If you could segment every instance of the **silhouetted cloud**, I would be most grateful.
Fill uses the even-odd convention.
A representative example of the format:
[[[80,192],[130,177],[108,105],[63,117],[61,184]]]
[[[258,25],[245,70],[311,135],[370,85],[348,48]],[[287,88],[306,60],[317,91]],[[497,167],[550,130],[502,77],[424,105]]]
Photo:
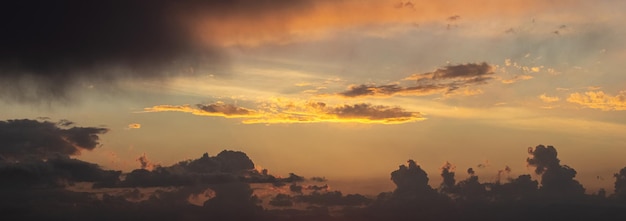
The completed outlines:
[[[626,166],[619,171],[619,173],[614,173],[615,181],[614,187],[615,189],[615,195],[619,198],[626,200]]]
[[[471,63],[456,65],[449,65],[443,68],[431,72],[419,74],[414,74],[404,79],[407,80],[416,81],[416,86],[402,86],[398,84],[391,84],[378,86],[374,85],[367,85],[363,84],[350,86],[347,91],[337,93],[343,97],[363,97],[367,96],[384,97],[397,95],[412,96],[422,96],[436,94],[451,94],[462,88],[467,88],[474,85],[484,84],[491,80],[494,73],[495,68],[485,62],[481,63]]]
[[[290,195],[279,193],[269,201],[269,204],[273,206],[282,207],[289,207],[293,206],[293,199]]]
[[[380,193],[375,199],[359,194],[344,194],[339,191],[329,191],[328,185],[308,185],[304,182],[326,180],[320,177],[307,179],[292,173],[283,178],[257,171],[252,160],[244,152],[225,150],[214,156],[206,154],[199,158],[180,162],[169,166],[156,166],[151,170],[147,170],[150,163],[144,154],[138,159],[141,168],[125,174],[120,171],[105,170],[96,164],[69,158],[74,152],[53,150],[54,154],[40,154],[41,148],[23,148],[21,154],[4,155],[0,162],[0,218],[14,220],[156,220],[400,220],[572,220],[579,219],[622,220],[626,218],[624,194],[626,187],[626,168],[621,169],[615,176],[615,194],[611,197],[602,197],[602,191],[592,195],[585,195],[583,186],[573,179],[576,171],[561,164],[554,147],[541,145],[529,149],[527,162],[541,177],[541,185],[529,175],[523,174],[505,181],[483,182],[468,168],[469,178],[456,182],[452,164],[446,163],[442,168],[443,183],[437,191],[429,186],[428,174],[412,159],[391,173],[391,180],[396,186],[395,191]],[[77,133],[65,127],[77,128],[70,120],[58,123],[26,120],[7,120],[0,123],[1,148],[6,149],[4,144],[29,143],[44,144],[38,139],[51,131],[58,131],[51,134]],[[74,141],[75,145],[95,148],[98,144],[97,134],[89,130],[80,136],[90,134],[91,141]],[[264,203],[254,192],[266,188],[276,194],[267,197]],[[18,142],[9,140],[16,130],[32,136],[19,137]],[[71,186],[94,184],[82,190]],[[506,167],[497,174],[508,173],[511,169]],[[44,132],[32,132],[33,128],[41,128]],[[24,123],[31,125],[31,129],[25,130]],[[65,140],[82,140],[74,136]],[[264,209],[261,205],[271,205]]]
[[[418,197],[428,195],[434,191],[428,184],[429,179],[426,172],[418,165],[412,159],[407,161],[408,166],[406,165],[400,165],[398,170],[391,172],[391,178],[394,183],[397,187],[394,193],[399,196],[410,197]]]
[[[581,105],[584,107],[595,109],[599,109],[605,111],[619,111],[626,110],[626,91],[622,91],[617,95],[613,96],[608,94],[606,94],[602,91],[588,91],[583,94],[579,93],[570,94],[566,101],[573,103]]]
[[[113,185],[117,182],[122,171],[103,170],[98,165],[58,155],[60,156],[47,158],[46,160],[34,159],[27,159],[17,162],[12,162],[0,161],[0,179],[4,180],[0,186],[7,188],[19,188],[19,189],[36,187],[39,188],[59,188],[79,182],[91,182],[97,185]]]
[[[454,169],[452,165],[448,162],[446,162],[442,168],[441,176],[443,179],[442,183],[440,187],[440,190],[446,192],[452,192],[456,182],[455,177],[454,179],[455,174],[452,170]]]
[[[576,176],[576,171],[572,168],[566,165],[561,165],[560,161],[557,157],[557,150],[552,146],[547,146],[539,145],[534,148],[529,148],[528,153],[532,156],[527,159],[528,164],[535,167],[535,173],[541,176],[541,189],[544,193],[559,196],[566,197],[579,196],[583,194],[585,190],[581,184],[573,178]]]
[[[83,150],[91,150],[95,148],[99,145],[99,135],[106,133],[109,129],[96,127],[68,127],[74,124],[67,121],[54,122],[23,119],[18,120],[12,120],[0,121],[0,159],[9,160],[11,161],[29,159],[40,159],[53,158],[59,156],[67,156],[79,154]]]
[[[308,179],[312,180],[310,181],[321,182],[327,182],[328,180],[324,177],[312,177]]]

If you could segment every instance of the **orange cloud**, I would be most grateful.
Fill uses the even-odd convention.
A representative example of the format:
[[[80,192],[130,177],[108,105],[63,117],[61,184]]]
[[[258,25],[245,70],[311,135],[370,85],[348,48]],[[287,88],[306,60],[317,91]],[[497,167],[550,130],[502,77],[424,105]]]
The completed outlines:
[[[137,123],[132,123],[128,125],[127,128],[128,129],[137,129],[141,128],[141,124]]]
[[[322,102],[315,102],[311,101],[301,102],[288,101],[284,102],[278,101],[271,104],[272,113],[268,115],[269,117],[253,119],[247,119],[242,123],[264,123],[268,124],[279,123],[307,123],[324,122],[347,123],[384,124],[398,124],[419,121],[424,119],[420,113],[407,111],[399,107],[394,107],[379,105],[374,105],[366,103],[337,105],[337,106],[328,105]]]
[[[260,123],[267,124],[308,123],[319,123],[323,122],[336,123],[353,123],[376,124],[398,124],[419,121],[424,119],[420,113],[408,111],[399,107],[394,107],[379,105],[373,105],[368,103],[348,104],[332,106],[322,102],[306,101],[295,101],[280,99],[274,99],[273,101],[267,102],[260,105],[259,110],[253,110],[226,104],[220,102],[213,104],[192,106],[188,105],[175,106],[173,105],[160,105],[143,109],[146,112],[159,112],[174,111],[190,113],[202,116],[217,116],[229,118],[245,118],[241,123],[248,124],[256,124]],[[205,107],[217,106],[219,107],[228,106],[227,111],[216,112]]]
[[[410,5],[404,4],[400,8],[397,0],[355,0],[333,1],[294,0],[286,2],[280,1],[244,1],[226,12],[214,11],[207,13],[200,10],[196,13],[187,13],[186,17],[197,37],[211,44],[256,46],[266,43],[284,43],[322,38],[328,35],[330,31],[358,26],[392,24],[411,24],[429,22],[451,22],[449,18],[459,18],[486,19],[496,17],[500,18],[504,15],[511,16],[523,16],[547,9],[555,9],[561,6],[574,4],[575,0],[544,1],[540,0],[512,0],[504,1],[476,0],[471,2],[456,0],[433,1],[429,0],[412,0]]]
[[[534,78],[533,76],[529,75],[518,75],[510,79],[502,80],[501,82],[505,84],[511,84],[520,81],[525,80],[529,80]]]
[[[248,109],[240,107],[230,104],[226,104],[222,102],[215,102],[217,103],[209,104],[205,105],[201,104],[196,105],[196,107],[192,107],[189,105],[159,105],[152,107],[148,108],[144,108],[144,112],[166,112],[170,111],[191,113],[195,115],[206,116],[216,116],[228,118],[235,118],[258,117],[259,113],[253,110]]]
[[[567,100],[569,102],[578,104],[588,108],[596,109],[600,109],[604,111],[617,111],[626,110],[626,91],[622,91],[617,95],[613,96],[606,94],[602,91],[588,91],[583,94],[579,93],[574,93],[569,96]]]
[[[547,103],[551,103],[556,102],[560,100],[560,98],[555,96],[553,97],[545,95],[547,94],[543,94],[537,97],[543,101],[543,102]]]

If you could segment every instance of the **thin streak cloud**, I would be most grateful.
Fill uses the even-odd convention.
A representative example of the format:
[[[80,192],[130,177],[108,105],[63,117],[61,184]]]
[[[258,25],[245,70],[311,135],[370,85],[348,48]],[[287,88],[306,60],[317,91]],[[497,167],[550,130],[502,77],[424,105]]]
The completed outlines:
[[[395,107],[365,103],[334,105],[330,105],[323,102],[305,101],[294,101],[277,99],[273,101],[261,104],[257,110],[254,110],[220,102],[209,104],[199,104],[194,107],[190,105],[159,105],[146,108],[141,113],[150,112],[168,112],[170,111],[191,113],[195,115],[231,118],[243,118],[242,123],[247,124],[280,124],[303,123],[352,123],[375,124],[399,124],[420,121],[426,119],[418,112],[408,111],[400,107]]]

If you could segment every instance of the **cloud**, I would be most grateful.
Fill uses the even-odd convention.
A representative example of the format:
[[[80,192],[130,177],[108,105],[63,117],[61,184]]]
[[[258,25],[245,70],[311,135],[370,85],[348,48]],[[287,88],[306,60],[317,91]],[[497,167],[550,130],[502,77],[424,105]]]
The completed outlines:
[[[211,104],[199,104],[194,107],[189,106],[191,105],[182,105],[178,106],[172,105],[159,105],[152,107],[148,108],[144,108],[144,112],[166,112],[170,111],[177,112],[182,112],[191,113],[195,115],[206,116],[216,116],[228,118],[238,118],[257,117],[261,116],[256,111],[236,106],[232,104],[227,104],[218,101],[218,102]]]
[[[579,93],[572,93],[567,99],[567,101],[573,103],[581,105],[585,107],[595,109],[599,109],[605,111],[619,111],[626,110],[626,91],[622,91],[617,95],[613,96],[608,94],[606,94],[602,91],[588,91],[583,94]]]
[[[527,160],[528,164],[535,167],[535,173],[541,176],[541,189],[544,193],[561,197],[577,197],[583,194],[585,190],[579,182],[573,179],[576,175],[577,172],[572,168],[566,165],[561,165],[560,161],[557,157],[557,150],[552,146],[537,145],[534,149],[529,147],[528,152],[531,156]]]
[[[616,194],[610,198],[584,194],[584,187],[574,180],[575,170],[560,164],[555,147],[540,145],[529,149],[527,163],[535,168],[535,173],[541,175],[541,185],[529,175],[521,175],[506,182],[481,182],[476,174],[455,184],[452,164],[446,163],[442,169],[445,184],[438,191],[429,186],[428,174],[412,159],[391,173],[391,181],[397,186],[393,192],[384,192],[373,198],[358,194],[344,194],[339,191],[328,191],[327,186],[307,186],[308,193],[303,193],[304,187],[300,183],[308,181],[299,175],[291,174],[286,178],[279,178],[256,170],[253,161],[244,152],[225,150],[214,156],[205,153],[200,158],[182,161],[169,166],[157,166],[151,171],[140,169],[122,175],[120,171],[105,171],[98,165],[71,158],[67,155],[58,155],[54,158],[13,161],[0,160],[0,208],[3,216],[15,220],[87,220],[130,220],[135,219],[166,220],[318,220],[505,220],[513,217],[517,220],[533,220],[546,218],[552,220],[570,220],[574,217],[591,217],[602,220],[626,219],[626,213],[623,209],[624,176],[626,168],[619,171],[615,181]],[[264,207],[255,190],[267,188],[276,191],[268,199],[267,204],[280,208]],[[93,187],[70,188],[82,182],[93,183]],[[30,137],[27,141],[36,141],[37,137]],[[0,131],[1,136],[6,131],[4,126]],[[38,149],[25,149],[36,153]],[[292,183],[288,187],[283,183]],[[23,127],[18,124],[12,126]]]
[[[510,84],[518,82],[518,81],[527,80],[533,79],[534,77],[530,75],[516,75],[516,76],[510,79],[502,80],[501,82],[505,84]]]
[[[128,125],[127,128],[128,129],[139,129],[141,128],[141,124],[137,123],[132,123]]]
[[[614,184],[615,192],[614,194],[619,198],[623,199],[621,200],[626,200],[626,166],[619,171],[620,172],[614,174],[615,179],[616,179]]]
[[[33,158],[36,159],[44,159],[59,156],[67,156],[80,154],[81,150],[92,150],[99,146],[99,135],[106,133],[109,129],[96,127],[70,127],[73,123],[66,121],[54,122],[23,119],[19,120],[14,120],[0,121],[0,158],[13,161]]]
[[[555,96],[553,97],[545,95],[547,94],[543,94],[537,97],[542,101],[546,103],[551,103],[559,101],[560,99],[559,97]]]
[[[219,102],[218,103],[205,105],[199,104],[194,108],[188,105],[177,106],[169,105],[162,105],[146,108],[145,107],[144,112],[153,112],[174,111],[191,113],[195,115],[208,116],[219,116],[229,118],[245,118],[241,123],[248,124],[259,124],[257,123],[270,124],[303,123],[319,123],[323,122],[344,123],[393,124],[405,123],[419,121],[424,119],[420,113],[408,111],[399,107],[393,107],[366,103],[348,104],[332,106],[322,102],[306,101],[307,102],[276,99],[277,100],[262,104],[258,110],[253,110]]]
[[[8,34],[0,35],[0,60],[1,98],[22,102],[34,102],[61,99],[71,99],[70,89],[86,85],[110,84],[119,79],[140,79],[157,80],[173,76],[188,75],[194,72],[210,72],[214,74],[223,74],[220,70],[224,68],[225,57],[221,51],[208,43],[198,40],[185,17],[193,10],[214,13],[226,10],[231,10],[244,13],[251,10],[246,4],[234,4],[221,1],[202,1],[186,0],[173,2],[169,1],[151,1],[131,0],[122,2],[106,1],[93,4],[74,0],[61,0],[55,2],[39,1],[35,4],[13,1],[4,6],[0,16],[0,24]],[[241,3],[254,3],[254,1],[245,1]]]
[[[398,95],[407,96],[422,96],[436,94],[452,94],[461,88],[467,89],[468,87],[487,83],[489,80],[493,79],[494,67],[484,62],[482,63],[471,63],[456,65],[449,65],[431,72],[419,74],[414,74],[402,80],[415,81],[417,85],[413,86],[402,86],[398,84],[391,84],[378,86],[374,85],[354,85],[349,87],[346,91],[338,93],[339,96],[351,98],[358,97],[386,97]],[[475,94],[475,92],[470,91],[468,95]]]

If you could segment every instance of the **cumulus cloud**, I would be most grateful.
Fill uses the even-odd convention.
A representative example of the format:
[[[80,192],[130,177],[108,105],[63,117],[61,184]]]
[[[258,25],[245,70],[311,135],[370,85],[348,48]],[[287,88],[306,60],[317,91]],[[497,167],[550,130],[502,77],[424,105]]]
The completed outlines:
[[[614,96],[606,93],[602,91],[590,91],[583,93],[576,93],[570,94],[566,101],[573,103],[578,104],[584,107],[595,109],[599,109],[605,111],[619,111],[626,110],[626,91],[622,91],[618,94]]]
[[[556,96],[549,96],[545,94],[541,94],[541,95],[537,97],[542,101],[546,103],[551,103],[556,102],[560,100],[560,98]]]
[[[528,153],[532,156],[527,159],[528,164],[535,167],[535,173],[541,176],[541,190],[548,194],[567,197],[575,197],[584,194],[585,189],[583,187],[579,182],[573,179],[577,173],[574,169],[566,165],[561,165],[560,161],[557,157],[557,150],[552,146],[539,145],[534,148],[529,148]]]
[[[323,102],[281,100],[279,99],[271,102],[262,104],[258,110],[253,110],[219,102],[218,103],[205,105],[200,104],[195,108],[188,105],[177,106],[169,105],[162,105],[146,108],[145,107],[144,112],[155,112],[172,111],[185,112],[203,116],[220,116],[228,118],[245,118],[241,123],[248,124],[258,124],[256,123],[271,124],[300,123],[310,123],[331,122],[338,123],[345,122],[360,123],[383,124],[395,124],[419,121],[424,119],[419,112],[411,112],[399,107],[395,107],[365,103],[337,105],[329,105]]]
[[[107,128],[93,127],[69,127],[74,124],[69,121],[63,121],[55,122],[24,119],[12,120],[0,121],[0,157],[6,160],[43,159],[61,156],[68,156],[80,154],[81,150],[92,150],[100,145],[99,140],[99,135],[109,132]]]
[[[466,89],[472,86],[484,84],[493,79],[494,67],[484,62],[482,63],[471,63],[455,65],[449,65],[431,72],[419,74],[413,74],[403,80],[415,81],[417,85],[411,86],[402,86],[398,84],[391,84],[378,86],[374,85],[354,85],[349,87],[346,91],[338,93],[339,96],[352,98],[355,97],[385,97],[397,95],[412,96],[422,96],[436,94],[451,94],[462,88]]]

